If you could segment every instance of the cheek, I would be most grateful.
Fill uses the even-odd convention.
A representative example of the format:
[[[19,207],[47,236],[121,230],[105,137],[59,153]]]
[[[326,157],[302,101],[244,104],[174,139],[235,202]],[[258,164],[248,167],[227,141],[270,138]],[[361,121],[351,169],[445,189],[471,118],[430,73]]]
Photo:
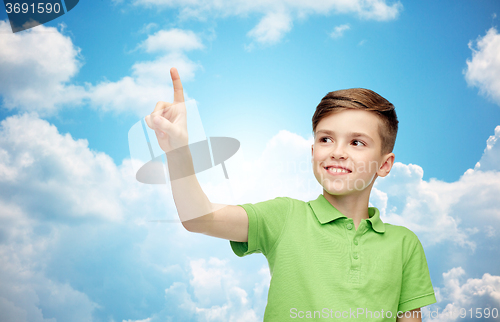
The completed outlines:
[[[315,161],[324,161],[328,154],[327,152],[317,148],[315,148],[313,153],[312,156],[312,160]]]
[[[322,168],[321,165],[321,161],[319,161],[315,159],[314,159],[311,161],[313,172],[315,175],[316,176],[320,174]]]

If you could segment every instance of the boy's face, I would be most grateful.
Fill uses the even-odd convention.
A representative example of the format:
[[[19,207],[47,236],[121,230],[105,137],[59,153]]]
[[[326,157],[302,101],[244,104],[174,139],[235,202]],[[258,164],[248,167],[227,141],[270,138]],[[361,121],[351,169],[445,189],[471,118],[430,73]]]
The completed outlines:
[[[371,188],[377,175],[383,177],[387,175],[392,167],[394,160],[394,153],[381,154],[382,141],[378,130],[382,123],[374,113],[362,110],[352,109],[345,109],[323,118],[316,127],[315,139],[312,149],[313,170],[316,178],[327,192],[333,195],[346,195],[359,193]]]

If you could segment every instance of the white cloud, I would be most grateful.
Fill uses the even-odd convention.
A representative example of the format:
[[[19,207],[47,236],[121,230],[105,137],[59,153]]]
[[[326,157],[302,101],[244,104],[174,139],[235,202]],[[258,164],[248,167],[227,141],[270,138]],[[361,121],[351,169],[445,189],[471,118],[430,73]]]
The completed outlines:
[[[69,284],[48,278],[43,271],[49,257],[49,251],[57,240],[57,236],[52,234],[37,234],[36,230],[44,226],[36,218],[37,216],[23,209],[22,205],[14,205],[3,193],[0,197],[0,262],[0,309],[3,322],[25,322],[82,321],[82,322],[91,320],[93,311],[99,306],[85,294],[75,289]],[[25,198],[30,198],[28,191]]]
[[[419,235],[424,243],[430,245],[447,241],[451,241],[465,247],[475,248],[475,244],[470,241],[468,234],[464,231],[464,227],[460,227],[455,215],[450,212],[451,206],[456,203],[464,192],[461,185],[457,186],[457,182],[450,184],[433,179],[424,182],[422,168],[414,164],[406,165],[396,161],[390,174],[384,178],[378,178],[374,187],[371,201],[381,212],[383,221],[407,227]]]
[[[173,97],[169,71],[172,66],[177,68],[184,82],[192,80],[195,73],[201,66],[188,58],[184,52],[203,48],[200,38],[192,32],[178,29],[162,30],[148,37],[137,47],[149,52],[162,54],[152,61],[136,62],[132,67],[132,74],[115,81],[106,80],[96,84],[86,83],[85,86],[76,86],[68,83],[78,72],[82,64],[80,49],[74,46],[71,39],[55,28],[42,26],[13,35],[6,21],[0,21],[0,33],[5,36],[0,37],[0,92],[6,108],[24,111],[34,111],[43,116],[56,114],[59,109],[68,108],[87,103],[93,108],[108,112],[121,113],[133,113],[141,117],[151,113],[158,100],[171,101]]]
[[[147,39],[139,45],[148,52],[171,52],[188,51],[196,49],[202,49],[203,45],[197,35],[193,32],[174,28],[169,30],[161,30],[153,35],[149,35]]]
[[[265,15],[257,25],[253,29],[248,32],[248,36],[252,37],[258,42],[264,44],[272,44],[278,42],[284,35],[286,33],[291,30],[292,24],[292,20],[289,14],[282,12],[273,12]]]
[[[490,136],[487,141],[487,145],[481,158],[475,166],[474,170],[489,171],[493,170],[500,171],[500,142],[496,144],[500,137],[500,125],[495,128],[495,135]]]
[[[255,303],[255,307],[265,307],[267,304],[267,296],[270,284],[271,276],[268,264],[260,269],[258,273],[262,280],[256,282],[253,290],[254,292],[254,297],[252,298]]]
[[[176,29],[169,30],[161,30],[150,36],[138,46],[148,52],[158,52],[163,54],[154,60],[135,63],[132,67],[132,74],[114,82],[106,80],[95,85],[86,84],[86,88],[90,105],[100,110],[121,113],[131,112],[140,117],[150,114],[158,101],[173,101],[173,89],[170,78],[169,68],[176,67],[184,83],[194,79],[195,71],[202,67],[188,58],[183,52],[203,48],[200,38],[191,31]],[[185,91],[185,98],[189,99],[188,95]]]
[[[68,284],[60,283],[49,279],[45,276],[36,272],[30,267],[16,262],[14,258],[6,256],[2,254],[0,257],[3,263],[0,269],[0,305],[2,321],[9,322],[30,322],[79,321],[83,322],[92,320],[92,313],[99,306],[89,299],[87,295],[74,289]],[[52,312],[52,318],[46,318],[47,312]],[[1,246],[0,251],[4,254],[6,246]]]
[[[496,29],[493,27],[488,30],[485,36],[479,37],[475,43],[469,41],[469,47],[472,51],[472,60],[467,59],[467,68],[464,72],[467,83],[471,86],[475,86],[479,88],[481,93],[489,97],[498,104],[500,104],[500,35]]]
[[[69,84],[70,79],[76,74],[81,66],[80,49],[74,46],[70,38],[55,28],[41,25],[36,28],[13,34],[7,21],[0,21],[0,76],[0,94],[4,100],[3,106],[9,109],[15,108],[27,111],[36,111],[42,114],[51,114],[61,106],[79,104],[85,95],[84,88]]]
[[[249,298],[247,292],[239,286],[239,278],[226,261],[212,257],[207,261],[204,259],[193,260],[190,262],[191,274],[190,284],[193,289],[193,296],[188,292],[185,284],[177,282],[173,284],[165,290],[166,298],[170,304],[175,297],[178,307],[184,312],[184,316],[188,315],[195,316],[197,321],[239,321],[250,322],[259,321],[252,302]]]
[[[87,140],[74,140],[69,134],[61,135],[54,126],[31,113],[9,117],[0,123],[0,263],[0,306],[3,321],[92,321],[97,308],[103,308],[73,284],[82,286],[82,280],[96,282],[102,288],[101,274],[108,275],[106,283],[113,283],[106,271],[107,266],[119,265],[121,272],[137,261],[137,253],[132,249],[146,218],[158,218],[160,213],[164,215],[173,204],[167,186],[153,187],[137,183],[129,160],[125,160],[121,166],[116,166],[110,156],[89,150]],[[131,262],[126,262],[113,244],[123,244]],[[87,292],[97,286],[89,284],[84,285]],[[172,233],[172,229],[162,229],[162,237],[167,232]],[[106,262],[104,268],[99,266],[101,259]],[[93,274],[100,276],[96,281]],[[120,280],[119,285],[127,282]]]
[[[152,31],[150,30],[156,29],[158,28],[158,24],[152,22],[150,23],[145,23],[141,29],[140,29],[139,33],[149,34]]]
[[[194,79],[195,71],[202,67],[188,58],[183,52],[203,48],[200,38],[192,32],[178,29],[161,30],[145,39],[138,47],[149,52],[158,52],[162,55],[151,61],[136,62],[132,67],[132,74],[114,82],[106,80],[95,85],[85,83],[89,104],[93,107],[100,110],[117,113],[133,113],[139,117],[143,117],[151,113],[158,101],[173,101],[173,89],[170,78],[170,68],[176,67],[184,83]],[[184,97],[189,100],[189,95],[184,91]]]
[[[444,322],[461,321],[467,318],[476,317],[477,309],[483,316],[486,312],[489,316],[486,320],[490,319],[495,320],[491,314],[493,308],[496,308],[497,312],[496,317],[499,317],[500,303],[500,277],[486,273],[480,278],[470,278],[464,281],[466,273],[461,267],[456,267],[451,269],[447,272],[443,273],[444,287],[435,289],[437,303],[429,307],[429,311],[426,316],[425,322]]]
[[[353,14],[363,19],[370,19],[380,21],[396,19],[403,7],[399,1],[390,4],[384,0],[355,0],[351,1],[339,0],[328,0],[310,1],[306,0],[248,1],[213,0],[204,1],[194,0],[189,1],[175,0],[132,0],[132,4],[153,8],[175,8],[179,9],[181,19],[195,18],[205,20],[209,17],[247,16],[254,13],[264,15],[260,22],[247,35],[258,43],[269,44],[278,42],[291,28],[294,19],[298,18],[302,19],[311,15],[348,14]]]
[[[273,2],[260,0],[261,1],[224,1],[210,0],[206,1],[194,0],[190,1],[176,0],[133,0],[133,4],[149,7],[164,8],[178,8],[183,16],[202,18],[209,14],[217,14],[221,16],[244,15],[251,13],[267,13],[279,10],[286,10],[299,13],[308,14],[348,13],[356,14],[365,19],[386,20],[395,19],[402,9],[402,5],[399,1],[389,4],[384,0],[356,0],[352,1],[338,0],[321,0],[312,2],[305,0],[278,0]]]
[[[398,2],[393,3],[392,5],[387,5],[386,1],[369,0],[367,1],[360,1],[358,4],[359,8],[361,8],[358,12],[361,17],[367,19],[371,19],[381,21],[396,19],[402,9],[402,4]]]
[[[132,74],[115,82],[109,81],[104,81],[95,85],[86,84],[86,88],[90,105],[100,110],[121,113],[131,112],[140,117],[150,114],[158,101],[173,101],[173,89],[170,78],[170,68],[176,67],[183,82],[188,82],[194,78],[195,73],[201,66],[188,58],[183,52],[203,48],[201,41],[193,32],[177,29],[161,30],[149,37],[138,46],[149,52],[159,52],[163,55],[152,61],[137,62],[132,67]],[[188,95],[185,91],[185,98],[189,99]]]
[[[68,224],[79,224],[88,220],[94,220],[112,223],[119,223],[128,219],[131,213],[136,221],[173,206],[173,199],[168,197],[170,187],[166,185],[158,186],[144,185],[137,182],[130,159],[125,159],[120,166],[115,165],[111,157],[101,152],[96,152],[89,149],[87,140],[75,140],[68,134],[60,134],[56,127],[32,114],[25,114],[9,117],[0,123],[0,184],[2,191],[0,202],[4,204],[2,218],[8,222],[22,218],[19,214],[27,213],[29,220],[48,222],[62,221]],[[9,228],[8,234],[16,233]],[[158,194],[163,196],[157,199]]]
[[[478,238],[493,238],[496,234],[491,230],[500,225],[500,202],[496,196],[500,194],[500,172],[496,171],[485,172],[469,170],[457,181],[449,183],[434,179],[428,181],[422,180],[423,173],[420,167],[413,165],[405,165],[397,162],[388,177],[377,179],[372,196],[371,202],[381,210],[383,221],[405,226],[417,233],[425,245],[433,245],[448,241],[472,250],[476,249]],[[488,243],[495,242],[491,239]],[[470,214],[475,214],[471,218]]]
[[[336,26],[332,32],[330,33],[330,37],[334,38],[338,38],[342,37],[345,31],[350,29],[350,27],[348,24],[344,24],[342,25]]]
[[[274,198],[280,196],[286,196],[306,201],[317,198],[323,190],[315,178],[312,171],[311,154],[312,137],[307,139],[285,130],[281,130],[274,137],[270,139],[261,155],[256,159],[242,151],[231,158],[226,164],[227,171],[231,174],[231,183],[236,201],[240,203],[257,202]],[[247,170],[241,172],[241,168]]]
[[[201,66],[189,60],[183,53],[172,53],[161,57],[153,61],[141,62],[136,63],[132,68],[132,75],[124,77],[117,82],[104,81],[95,85],[90,84],[86,84],[88,95],[90,99],[89,104],[97,109],[117,113],[133,113],[140,117],[143,117],[151,113],[158,101],[173,101],[173,88],[171,84],[169,71],[171,67],[176,67],[183,82],[193,80],[195,71]],[[185,93],[185,98],[189,100],[189,96]]]
[[[26,211],[34,215],[49,216],[53,218],[70,217],[74,218],[85,217],[101,217],[111,220],[120,220],[123,216],[123,210],[119,196],[121,192],[121,180],[119,171],[111,158],[103,153],[90,152],[87,140],[73,140],[69,134],[61,135],[54,126],[32,114],[24,114],[7,118],[0,123],[0,151],[2,164],[0,168],[0,182],[4,189],[3,193],[6,200],[19,206]],[[47,200],[58,201],[51,204]]]

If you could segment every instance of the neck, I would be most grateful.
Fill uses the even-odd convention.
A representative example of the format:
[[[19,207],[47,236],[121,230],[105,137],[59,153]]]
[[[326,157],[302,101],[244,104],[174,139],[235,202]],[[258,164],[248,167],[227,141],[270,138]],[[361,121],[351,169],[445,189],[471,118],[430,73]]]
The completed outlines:
[[[370,189],[366,189],[358,194],[342,195],[333,195],[329,193],[325,190],[323,190],[323,194],[326,200],[327,200],[339,211],[348,218],[352,218],[355,226],[357,230],[357,228],[362,219],[368,219],[369,217],[368,210]]]

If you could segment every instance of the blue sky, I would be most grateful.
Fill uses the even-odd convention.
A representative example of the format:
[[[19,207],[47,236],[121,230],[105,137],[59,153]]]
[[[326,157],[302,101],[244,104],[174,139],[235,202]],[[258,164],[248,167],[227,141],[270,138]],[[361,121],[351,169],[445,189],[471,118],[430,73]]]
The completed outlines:
[[[154,108],[156,101],[173,99],[169,68],[178,67],[187,97],[196,101],[206,136],[231,136],[241,141],[241,149],[227,165],[235,189],[234,202],[256,202],[284,195],[304,200],[315,199],[321,191],[310,170],[282,167],[306,160],[310,150],[311,118],[317,104],[328,91],[359,86],[374,90],[395,104],[400,124],[395,150],[397,163],[388,177],[377,182],[370,201],[381,210],[383,221],[406,226],[417,234],[424,246],[438,302],[429,308],[500,308],[500,242],[500,142],[500,42],[498,1],[352,1],[349,6],[337,0],[252,2],[217,1],[123,0],[119,1],[82,1],[70,12],[42,26],[12,34],[4,10],[0,10],[0,252],[0,313],[5,321],[255,321],[262,319],[269,279],[265,258],[258,254],[239,259],[231,251],[227,241],[185,232],[179,224],[152,221],[176,218],[169,187],[144,185],[135,181],[128,140],[128,130]]]

